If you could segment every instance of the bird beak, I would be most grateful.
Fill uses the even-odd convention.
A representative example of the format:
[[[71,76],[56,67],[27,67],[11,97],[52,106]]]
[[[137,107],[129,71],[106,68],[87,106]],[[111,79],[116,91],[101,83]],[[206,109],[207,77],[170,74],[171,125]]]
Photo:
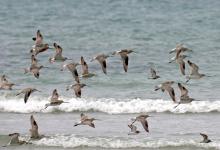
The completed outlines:
[[[43,91],[37,90],[35,91],[41,92]]]

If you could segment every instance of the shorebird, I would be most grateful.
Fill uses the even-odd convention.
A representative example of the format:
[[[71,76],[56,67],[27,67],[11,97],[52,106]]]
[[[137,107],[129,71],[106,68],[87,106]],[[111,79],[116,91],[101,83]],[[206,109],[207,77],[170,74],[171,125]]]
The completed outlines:
[[[205,74],[200,74],[199,71],[199,67],[194,63],[193,63],[189,60],[187,61],[190,67],[190,72],[189,76],[186,76],[187,80],[186,82],[187,82],[191,79],[199,79],[205,76]]]
[[[161,77],[157,75],[156,71],[152,68],[150,68],[151,77],[148,78],[151,79],[157,79]]]
[[[70,63],[68,64],[64,64],[61,70],[62,71],[65,69],[63,68],[68,68],[68,69],[72,74],[73,77],[77,83],[80,83],[79,78],[79,77],[76,67],[80,64],[78,63]]]
[[[19,139],[20,134],[18,133],[14,133],[7,135],[11,137],[9,144],[8,142],[8,145],[16,145],[16,144],[20,145],[24,144],[28,144],[28,142],[20,140]]]
[[[175,83],[173,82],[175,81],[167,81],[163,83],[159,85],[158,84],[155,88],[155,92],[156,91],[160,89],[162,90],[163,93],[165,90],[169,93],[169,94],[171,98],[173,101],[174,102],[176,102],[174,89],[170,86]]]
[[[6,77],[6,75],[2,75],[1,78],[0,85],[0,89],[8,90],[12,90],[12,86],[16,85],[15,84],[8,81]]]
[[[195,99],[189,97],[188,94],[188,90],[180,83],[178,83],[178,87],[179,87],[181,93],[180,100],[178,103],[179,104],[174,107],[175,108],[181,104],[185,104],[190,103]]]
[[[80,62],[82,66],[82,77],[87,78],[94,76],[95,74],[89,72],[87,63],[86,62],[83,57],[82,55],[81,58],[81,62]]]
[[[180,50],[182,52],[188,51],[192,51],[192,50],[183,46],[183,44],[177,44],[176,47],[169,52],[170,54],[174,52],[176,52]]]
[[[29,130],[31,134],[31,138],[33,139],[37,139],[41,137],[40,136],[38,132],[38,127],[37,123],[34,118],[32,114],[30,118],[31,125],[31,129]]]
[[[176,52],[176,56],[173,58],[172,59],[169,63],[170,63],[174,61],[178,64],[179,64],[180,72],[181,70],[182,75],[185,75],[185,64],[184,60],[187,56],[186,55],[182,55],[181,52],[181,50],[179,50]]]
[[[202,143],[208,143],[212,142],[209,138],[208,140],[208,136],[205,134],[201,133],[199,134],[203,137],[203,141],[199,142]]]
[[[24,89],[19,93],[15,95],[17,96],[21,94],[25,94],[24,99],[25,104],[26,103],[28,99],[31,94],[32,93],[36,91],[40,92],[40,91],[34,88],[26,88]]]
[[[136,126],[132,124],[128,125],[128,126],[131,130],[128,134],[128,135],[132,135],[139,134],[141,132],[139,131],[138,131]]]
[[[107,74],[106,67],[107,69],[106,60],[109,56],[110,57],[109,55],[101,54],[100,54],[96,56],[91,60],[91,62],[95,60],[97,60],[101,65],[102,69],[105,74]]]
[[[68,91],[70,88],[74,90],[75,94],[75,96],[81,98],[81,89],[85,86],[87,85],[85,84],[76,83],[76,84],[68,86],[66,89]]]
[[[28,68],[24,68],[24,74],[28,73],[32,73],[33,74],[35,78],[39,79],[40,74],[40,70],[43,68],[48,68],[41,65],[38,65],[38,61],[33,54],[31,57],[31,66]]]
[[[0,89],[7,90],[12,90],[12,87],[16,84],[8,82],[2,82],[4,83],[0,83]]]
[[[95,120],[99,120],[94,118],[89,118],[89,117],[82,113],[81,112],[81,117],[80,122],[75,124],[74,126],[83,125],[88,125],[93,128],[95,128],[95,126],[93,122]]]
[[[56,43],[53,44],[56,51],[55,55],[53,56],[55,57],[49,58],[50,63],[51,62],[52,63],[56,61],[62,61],[62,62],[68,59],[67,57],[63,57],[62,52],[63,51],[61,46]]]
[[[148,125],[148,123],[146,119],[149,117],[152,117],[146,114],[142,114],[142,115],[137,116],[134,121],[133,121],[131,125],[133,125],[133,123],[135,123],[137,121],[141,122],[142,125],[146,132],[149,132]]]
[[[40,71],[42,68],[46,68],[45,67],[41,65],[42,66],[32,65],[31,66],[29,69],[25,68],[24,71],[25,71],[24,74],[29,73],[29,72],[33,74],[35,78],[39,79],[40,75]]]
[[[129,59],[128,54],[133,53],[131,52],[135,52],[131,49],[121,49],[123,50],[116,51],[111,54],[114,55],[119,54],[120,55],[123,62],[124,71],[127,72],[128,70],[128,63]]]
[[[40,34],[40,30],[37,30],[37,34],[36,37],[31,38],[33,39],[34,42],[35,40],[35,45],[33,45],[31,51],[30,49],[30,53],[34,54],[32,55],[37,55],[42,52],[47,51],[45,50],[49,49],[49,44],[46,43],[45,45],[43,42],[43,37],[41,33]]]
[[[43,44],[36,46],[30,50],[30,53],[36,56],[40,53],[44,52],[49,49],[52,49],[48,46],[50,45],[46,43],[47,44]]]
[[[50,106],[57,106],[63,103],[69,103],[67,102],[62,101],[64,100],[59,100],[59,95],[56,88],[55,90],[54,88],[52,95],[51,100],[50,98],[50,103],[45,104],[45,108],[43,109],[45,109]]]

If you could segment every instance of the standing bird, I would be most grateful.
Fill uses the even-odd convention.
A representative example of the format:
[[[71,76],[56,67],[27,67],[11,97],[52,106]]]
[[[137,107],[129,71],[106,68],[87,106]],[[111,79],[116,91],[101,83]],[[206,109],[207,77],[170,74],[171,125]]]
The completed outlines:
[[[64,100],[59,100],[59,95],[56,88],[55,90],[54,88],[52,95],[51,100],[50,98],[50,103],[45,104],[45,108],[43,109],[45,109],[50,106],[57,106],[63,103],[69,103],[67,102],[62,101]]]
[[[129,59],[128,54],[133,53],[131,52],[135,52],[131,49],[125,49],[121,50],[113,52],[113,55],[119,54],[120,55],[123,62],[123,67],[125,72],[129,71],[128,70],[128,65]]]
[[[99,120],[94,118],[89,118],[89,117],[82,113],[81,112],[81,117],[80,122],[75,124],[74,126],[83,125],[88,125],[93,128],[95,128],[95,126],[93,122],[95,120]]]
[[[203,141],[199,142],[202,143],[208,143],[212,142],[209,138],[208,140],[208,136],[205,134],[201,133],[199,134],[203,137]]]
[[[171,98],[173,101],[174,102],[176,102],[174,89],[170,86],[175,83],[173,82],[175,81],[167,81],[163,83],[159,85],[158,84],[155,88],[155,92],[156,91],[160,89],[162,90],[163,93],[165,90],[169,93],[169,94]]]
[[[105,74],[107,74],[106,67],[107,69],[106,60],[109,56],[110,57],[109,55],[101,54],[100,54],[96,56],[91,60],[91,62],[95,60],[97,60],[101,65],[102,69]]]
[[[61,46],[56,43],[53,44],[56,51],[56,52],[54,56],[55,57],[49,58],[50,63],[51,62],[52,63],[56,61],[62,61],[62,62],[68,59],[67,57],[63,57],[62,52],[63,50]]]
[[[161,77],[157,75],[156,71],[152,68],[150,68],[151,77],[148,78],[151,79],[157,79]]]
[[[74,90],[75,94],[75,96],[81,98],[81,89],[85,86],[87,85],[85,84],[76,83],[76,84],[68,86],[66,89],[68,91],[70,88]]]
[[[8,142],[8,145],[16,145],[16,144],[20,145],[24,144],[28,144],[28,142],[20,140],[19,139],[20,134],[18,133],[14,133],[7,135],[11,137],[9,144]]]
[[[141,122],[142,125],[146,132],[149,132],[148,125],[148,123],[146,119],[149,117],[152,117],[146,114],[142,114],[142,115],[137,116],[134,121],[133,121],[131,125],[133,125],[133,123],[135,123],[137,121]]]
[[[195,99],[189,97],[188,94],[188,90],[180,83],[178,83],[178,87],[179,87],[181,93],[180,100],[178,103],[179,104],[174,107],[175,108],[181,104],[185,104],[190,103]]]
[[[38,132],[38,127],[37,123],[34,118],[32,114],[30,118],[31,125],[31,129],[29,130],[31,134],[31,138],[34,139],[39,139],[40,137],[39,133]]]
[[[205,74],[200,74],[199,72],[199,68],[196,64],[191,62],[189,59],[188,61],[187,61],[190,67],[190,72],[189,76],[186,76],[187,80],[186,82],[189,82],[190,79],[199,79],[205,76]]]
[[[140,133],[140,131],[138,131],[136,126],[132,124],[128,125],[128,127],[132,130],[127,134],[130,135],[135,135]]]
[[[32,93],[36,91],[40,92],[40,91],[34,88],[26,88],[24,89],[19,93],[15,95],[17,96],[21,94],[25,94],[24,99],[25,104],[26,103],[28,99],[31,94]]]
[[[86,62],[83,57],[82,55],[81,57],[81,61],[80,62],[82,66],[82,77],[87,78],[94,76],[95,74],[89,72],[87,63]]]
[[[77,83],[80,83],[79,78],[78,72],[76,68],[79,64],[80,63],[71,63],[67,64],[64,64],[62,69],[60,70],[62,71],[65,69],[63,68],[68,68],[68,69],[72,74],[73,77]]]

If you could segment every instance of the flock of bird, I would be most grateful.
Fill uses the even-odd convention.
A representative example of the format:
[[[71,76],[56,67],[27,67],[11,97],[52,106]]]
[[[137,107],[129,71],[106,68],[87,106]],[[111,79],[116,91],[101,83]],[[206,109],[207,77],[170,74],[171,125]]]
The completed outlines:
[[[30,51],[31,55],[31,64],[29,68],[24,68],[24,73],[31,73],[37,80],[40,76],[40,70],[43,68],[49,68],[38,64],[37,55],[46,51],[49,49],[53,49],[48,44],[43,42],[43,37],[39,29],[36,35],[37,36],[32,38],[35,43]],[[81,97],[81,89],[87,85],[80,82],[80,77],[77,70],[77,66],[81,64],[82,72],[81,77],[85,78],[89,78],[95,76],[95,74],[89,72],[88,65],[82,56],[79,63],[72,62],[67,64],[64,64],[60,70],[62,71],[66,68],[70,71],[76,83],[68,86],[67,86],[66,90],[72,89],[74,92],[76,97]],[[178,104],[173,108],[175,108],[181,104],[191,103],[194,99],[189,97],[188,91],[181,83],[177,83],[178,86],[181,93],[180,99],[178,102],[176,99],[174,88],[171,86],[176,82],[172,81],[166,81],[154,87],[156,92],[159,88],[162,92],[167,91],[175,104]],[[124,71],[127,72],[129,59],[128,55],[133,52],[133,49],[122,49],[124,50],[115,51],[109,55],[105,54],[99,54],[92,58],[91,62],[96,60],[100,63],[103,73],[107,75],[107,63],[106,61],[108,57],[111,57],[116,55],[120,55],[122,60]],[[175,62],[179,65],[180,71],[183,76],[185,76],[186,62],[183,60],[188,56],[183,53],[191,50],[183,46],[183,44],[178,44],[175,48],[170,51],[170,53],[176,53],[176,55],[171,59],[170,63]],[[145,131],[149,133],[147,118],[151,116],[146,114],[142,114],[133,119],[132,118],[132,123],[127,126],[131,129],[129,135],[137,134],[141,132],[137,130],[137,127],[133,124],[137,121],[141,123]],[[188,82],[192,79],[200,79],[206,75],[199,73],[199,67],[194,63],[189,60],[187,62],[190,68],[190,74],[186,76],[186,82]],[[61,46],[54,42],[53,46],[55,50],[55,55],[49,58],[49,62],[53,63],[56,62],[63,62],[70,59],[63,56],[62,52],[63,50]],[[57,89],[54,89],[49,103],[45,104],[45,108],[42,109],[42,111],[46,109],[50,106],[57,106],[63,103],[69,103],[59,99],[59,95]],[[80,121],[73,126],[83,125],[87,125],[91,127],[95,128],[94,121],[99,119],[91,118],[81,112],[81,117]],[[31,127],[30,131],[31,135],[31,139],[38,139],[42,137],[38,132],[38,126],[32,114],[30,118],[31,123]],[[2,75],[0,79],[0,89],[8,90],[12,90],[12,88],[15,84],[8,81],[8,77],[6,75]],[[24,101],[26,104],[31,94],[36,91],[41,92],[40,90],[30,87],[25,88],[16,95],[24,94]],[[19,139],[20,133],[13,133],[8,135],[11,137],[9,144],[26,144],[31,143],[28,141],[23,141]],[[154,68],[150,68],[150,75],[149,79],[157,80],[160,77]],[[202,143],[207,143],[211,142],[206,134],[200,133],[200,135],[204,137]]]

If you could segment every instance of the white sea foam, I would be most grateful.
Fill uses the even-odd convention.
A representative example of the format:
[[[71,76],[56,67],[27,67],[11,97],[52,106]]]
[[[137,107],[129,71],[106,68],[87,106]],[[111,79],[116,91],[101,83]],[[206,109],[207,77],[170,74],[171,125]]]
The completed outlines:
[[[149,140],[145,139],[139,140],[135,140],[131,138],[109,137],[81,137],[73,135],[57,135],[50,137],[44,138],[38,141],[33,141],[33,144],[43,146],[54,146],[67,148],[67,147],[71,148],[80,147],[91,147],[112,148],[124,148],[122,149],[129,148],[133,148],[137,147],[144,148],[154,148],[173,147],[177,147],[188,146],[200,148],[220,148],[220,143],[216,142],[212,142],[207,144],[199,143],[199,141],[182,139],[173,141],[170,141],[166,139]]]
[[[45,113],[59,111],[63,112],[86,111],[94,111],[103,112],[111,114],[131,113],[152,112],[160,112],[183,113],[191,113],[216,112],[220,112],[220,101],[194,101],[189,104],[183,104],[175,108],[173,107],[177,105],[172,102],[173,101],[159,99],[155,100],[149,99],[125,99],[103,98],[98,99],[92,98],[61,98],[66,101],[70,103],[65,103],[59,106],[52,107],[48,107],[47,109],[42,111],[45,105],[45,104],[49,102],[49,98],[31,97],[25,105],[22,98],[16,99],[11,98],[7,98],[2,97],[0,100],[0,111],[3,112],[29,113],[34,112],[43,112]]]

